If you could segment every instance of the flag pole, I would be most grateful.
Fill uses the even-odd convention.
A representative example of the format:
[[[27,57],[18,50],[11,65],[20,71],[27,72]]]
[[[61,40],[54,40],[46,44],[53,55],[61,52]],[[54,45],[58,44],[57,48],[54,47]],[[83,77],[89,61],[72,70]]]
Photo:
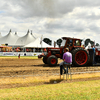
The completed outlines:
[[[41,50],[42,48],[42,44],[43,36],[42,34],[40,42],[41,46]]]

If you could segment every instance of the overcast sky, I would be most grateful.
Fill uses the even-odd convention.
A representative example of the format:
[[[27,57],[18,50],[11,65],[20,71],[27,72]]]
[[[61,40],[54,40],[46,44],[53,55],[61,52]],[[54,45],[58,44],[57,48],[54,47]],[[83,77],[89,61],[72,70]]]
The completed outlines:
[[[22,36],[26,34],[28,30],[32,30],[34,36],[35,35],[37,37],[41,36],[49,38],[56,41],[58,39],[64,36],[65,37],[72,37],[84,39],[89,38],[94,41],[94,40],[100,44],[100,0],[0,0],[0,29],[1,35],[6,35],[9,31],[11,29],[13,33],[16,32],[17,32],[19,36]]]

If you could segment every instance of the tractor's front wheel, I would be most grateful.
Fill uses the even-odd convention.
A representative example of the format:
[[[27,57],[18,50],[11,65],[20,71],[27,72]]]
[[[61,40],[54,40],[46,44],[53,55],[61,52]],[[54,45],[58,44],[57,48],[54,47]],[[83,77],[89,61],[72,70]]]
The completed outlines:
[[[49,65],[50,66],[56,66],[58,62],[58,58],[56,56],[52,55],[49,57],[48,56],[47,62]]]
[[[46,54],[43,58],[43,61],[46,65],[47,63],[47,56]]]

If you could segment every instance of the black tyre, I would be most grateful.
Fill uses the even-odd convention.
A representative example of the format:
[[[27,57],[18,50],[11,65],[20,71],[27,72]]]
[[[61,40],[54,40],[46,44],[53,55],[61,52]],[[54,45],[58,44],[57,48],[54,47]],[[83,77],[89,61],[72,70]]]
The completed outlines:
[[[58,62],[58,58],[56,56],[52,55],[49,57],[48,56],[47,62],[49,65],[50,66],[56,66]]]
[[[47,56],[46,54],[43,58],[43,61],[46,65],[47,63]]]
[[[89,60],[89,55],[87,51],[85,49],[81,48],[75,48],[72,52],[72,62],[74,66],[84,66],[88,64]]]

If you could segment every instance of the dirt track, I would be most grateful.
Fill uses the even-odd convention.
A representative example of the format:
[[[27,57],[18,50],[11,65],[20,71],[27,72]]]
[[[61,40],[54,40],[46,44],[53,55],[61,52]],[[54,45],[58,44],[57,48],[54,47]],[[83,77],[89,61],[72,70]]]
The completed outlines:
[[[24,75],[40,75],[47,74],[47,75],[59,73],[59,66],[53,67],[48,67],[48,65],[44,65],[44,64],[41,59],[7,59],[9,58],[6,59],[2,58],[4,59],[0,59],[0,76],[9,76]]]
[[[42,61],[42,59],[23,59],[7,58],[0,58],[0,78],[12,77],[16,77],[18,76],[20,77],[24,75],[25,78],[25,74],[27,76],[33,76],[37,77],[41,76],[40,77],[44,76],[48,77],[49,76],[55,76],[53,75],[59,76],[59,71],[60,73],[59,66],[60,65],[55,66],[57,67],[48,67],[48,65],[45,65]],[[72,72],[77,72],[92,71],[100,71],[100,67],[98,66],[94,67],[96,66],[92,67],[94,66],[89,66],[85,67],[74,67],[70,68],[72,69]],[[32,86],[35,84],[33,83],[29,84],[11,84],[13,85],[5,84],[1,84],[0,88],[10,88],[14,87],[27,86]],[[61,62],[63,61],[59,59],[58,62],[58,64]],[[82,82],[83,81],[88,79],[84,79],[82,80],[81,78]],[[91,80],[94,79],[94,78],[91,78]],[[96,79],[100,79],[100,78],[95,78]],[[41,84],[45,84],[43,83],[38,83]],[[80,79],[76,80],[79,81],[79,80]],[[72,82],[75,80],[71,81]]]
[[[7,76],[11,76],[22,75],[26,75],[41,76],[46,75],[46,76],[50,75],[48,76],[53,75],[59,75],[60,70],[59,69],[59,65],[58,65],[55,67],[50,67],[42,62],[42,59],[17,59],[13,58],[15,59],[5,58],[0,58],[0,77]],[[100,71],[100,67],[98,66],[93,66],[95,67],[91,66],[87,66],[85,67],[74,67],[70,68],[72,69],[72,72],[77,72],[92,71]],[[63,61],[59,59],[58,62],[58,64]]]

